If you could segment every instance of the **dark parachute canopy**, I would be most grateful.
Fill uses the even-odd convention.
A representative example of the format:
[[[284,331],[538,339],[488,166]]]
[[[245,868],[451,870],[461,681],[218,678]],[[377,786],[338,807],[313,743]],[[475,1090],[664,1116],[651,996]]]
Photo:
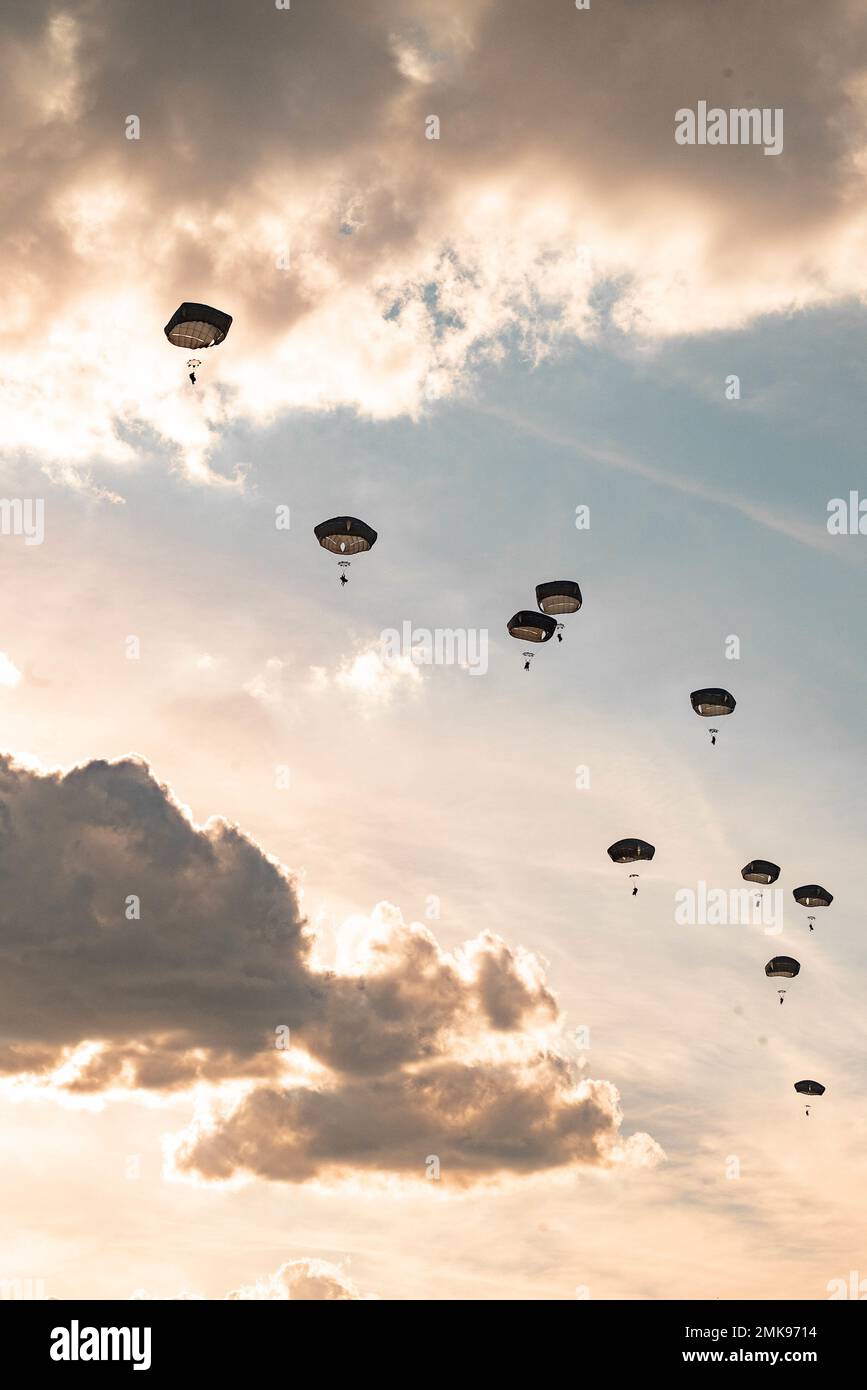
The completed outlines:
[[[793,896],[800,905],[807,907],[829,906],[833,900],[833,895],[819,885],[807,885],[793,889]]]
[[[377,540],[377,532],[360,519],[348,516],[331,518],[315,526],[314,533],[321,547],[338,556],[348,557],[362,554],[370,550]],[[341,586],[348,583],[346,572],[350,565],[349,558],[343,558],[338,561],[341,571],[340,580]]]
[[[733,712],[736,705],[736,699],[727,691],[720,688],[705,688],[691,692],[690,698],[692,706],[696,713],[705,718],[726,716]]]
[[[776,881],[780,873],[780,867],[770,861],[754,860],[747,864],[742,870],[742,878],[747,881],[764,885],[768,885]]]
[[[377,540],[377,532],[364,522],[354,517],[345,516],[333,518],[314,527],[314,533],[321,546],[334,554],[347,555],[356,555],[370,550]]]
[[[736,704],[735,698],[726,690],[719,688],[704,688],[691,693],[690,697],[693,709],[700,716],[704,718],[715,718],[727,715],[733,712]],[[716,745],[717,728],[713,727],[709,730],[712,745]]]
[[[544,643],[550,640],[560,625],[555,618],[543,612],[520,610],[508,622],[508,631],[513,638],[532,643]],[[523,652],[524,660],[524,670],[529,673],[534,654],[531,650]]]
[[[542,612],[554,616],[574,613],[580,609],[583,601],[579,585],[576,581],[568,580],[546,582],[537,585],[535,590],[537,605]]]
[[[508,622],[508,631],[512,637],[521,640],[538,643],[547,642],[555,633],[557,626],[556,620],[544,613],[523,610],[516,613]]]
[[[655,853],[655,847],[647,842],[639,839],[623,839],[613,844],[608,848],[607,853],[614,863],[621,864],[634,862],[642,860],[652,860]]]
[[[171,344],[195,353],[219,344],[226,337],[232,322],[232,316],[210,306],[196,303],[184,303],[175,312],[163,331]],[[187,362],[191,384],[196,385],[196,369],[201,366],[201,360],[193,355]]]
[[[164,329],[165,335],[174,346],[196,351],[217,345],[226,337],[233,320],[231,315],[207,305],[196,303],[183,303],[175,312]]]
[[[824,1094],[825,1088],[822,1084],[815,1081],[807,1079],[794,1083],[794,1087],[795,1091],[809,1098],[820,1096]],[[809,1099],[804,1111],[809,1118],[810,1110]]]
[[[648,861],[652,859],[655,853],[655,847],[647,842],[639,839],[629,838],[613,843],[606,852],[615,864],[627,864],[639,861]],[[633,897],[638,894],[638,883],[639,873],[629,874],[630,879],[637,880],[633,883],[632,892]]]
[[[800,970],[800,963],[793,958],[786,956],[778,956],[771,959],[765,966],[765,975],[771,978],[782,978],[791,979],[796,977]]]

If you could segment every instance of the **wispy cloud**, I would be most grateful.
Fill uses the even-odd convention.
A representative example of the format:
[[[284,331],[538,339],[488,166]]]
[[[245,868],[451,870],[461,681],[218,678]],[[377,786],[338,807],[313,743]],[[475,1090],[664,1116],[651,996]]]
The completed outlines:
[[[525,433],[536,437],[559,448],[578,453],[605,468],[612,468],[641,478],[655,485],[721,508],[736,512],[757,525],[773,531],[795,542],[845,562],[863,566],[862,553],[839,543],[839,539],[830,535],[825,524],[827,517],[823,516],[811,524],[743,497],[708,485],[700,479],[666,472],[622,450],[594,444],[504,407],[477,402],[473,408]]]

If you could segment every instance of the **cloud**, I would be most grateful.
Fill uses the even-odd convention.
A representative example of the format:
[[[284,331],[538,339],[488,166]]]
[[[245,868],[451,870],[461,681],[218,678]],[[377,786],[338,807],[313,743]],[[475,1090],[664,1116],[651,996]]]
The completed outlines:
[[[281,703],[283,695],[285,663],[280,658],[270,658],[266,661],[264,669],[243,686],[244,691],[253,698],[266,705],[273,705]]]
[[[292,1300],[323,1301],[357,1301],[376,1297],[361,1293],[355,1284],[340,1267],[320,1259],[302,1259],[287,1262],[271,1275],[253,1285],[243,1286],[227,1294],[227,1300],[288,1301]]]
[[[228,1301],[368,1301],[377,1299],[375,1294],[363,1294],[340,1266],[318,1258],[305,1258],[286,1262],[271,1274],[251,1285],[243,1285],[225,1294],[224,1299]],[[203,1295],[187,1291],[175,1296],[175,1301],[203,1301]],[[137,1289],[131,1297],[139,1301],[149,1301],[152,1296],[142,1289]]]
[[[420,689],[422,680],[421,672],[410,656],[400,655],[390,657],[375,647],[358,653],[342,664],[335,677],[336,684],[371,705],[388,705],[399,689]]]
[[[486,406],[479,406],[481,412],[503,421],[511,428],[529,433],[561,448],[580,452],[606,468],[627,472],[646,480],[657,486],[699,499],[716,507],[735,511],[757,525],[781,535],[792,541],[850,563],[860,564],[855,551],[839,546],[826,527],[807,523],[776,508],[761,505],[741,495],[708,485],[689,475],[670,474],[618,449],[594,446],[588,439],[559,431],[544,422],[537,422],[510,409]]]
[[[5,652],[0,652],[0,686],[12,688],[18,685],[21,679],[21,673],[12,660]]]
[[[42,773],[0,758],[0,1015],[5,1023],[0,1065],[7,1089],[91,1099],[133,1092],[169,1095],[197,1088],[198,1106],[191,1124],[168,1145],[174,1174],[224,1182],[245,1174],[289,1183],[391,1173],[423,1179],[428,1156],[438,1155],[446,1180],[456,1184],[577,1164],[605,1167],[656,1162],[660,1150],[645,1135],[622,1140],[618,1094],[609,1081],[586,1081],[564,1047],[559,1009],[537,957],[486,930],[458,950],[446,951],[424,925],[408,923],[387,903],[346,925],[335,970],[320,966],[321,947],[302,915],[295,880],[237,827],[217,818],[200,827],[140,759],[93,762],[66,773]]]
[[[217,475],[209,462],[221,428],[237,418],[268,423],[288,410],[351,407],[376,420],[422,413],[437,399],[466,390],[478,365],[517,350],[530,364],[607,324],[644,340],[741,327],[753,318],[866,295],[867,214],[851,191],[867,155],[867,15],[848,0],[791,0],[786,26],[746,0],[699,12],[678,3],[611,4],[593,12],[516,0],[375,0],[362,9],[341,0],[239,11],[232,0],[157,1],[132,9],[113,0],[73,0],[63,11],[37,0],[2,21],[10,75],[0,99],[5,174],[2,391],[5,447],[35,456],[59,478],[81,485],[95,461],[133,467],[161,444],[196,480],[238,485],[234,463]],[[782,107],[786,148],[775,160],[750,147],[682,147],[674,142],[674,112],[702,97],[712,105]],[[181,354],[168,347],[160,330],[180,300],[201,298],[236,315],[227,342],[206,355],[200,387],[188,387]],[[429,115],[440,117],[440,140],[424,138]],[[140,140],[125,138],[130,113],[141,119]]]
[[[342,691],[351,697],[368,713],[389,706],[401,691],[419,692],[422,685],[422,672],[410,657],[401,655],[391,656],[376,647],[358,649],[353,655],[342,659],[333,672],[321,666],[309,667],[306,685],[311,694],[321,695],[330,690]],[[266,659],[265,666],[243,685],[243,691],[265,710],[284,706],[289,688],[288,678],[289,666],[281,658]],[[209,658],[210,665],[204,669],[213,669],[213,661]]]
[[[432,1156],[438,1160],[442,1179],[461,1186],[479,1178],[528,1173],[573,1164],[607,1167],[625,1160],[652,1167],[662,1153],[646,1134],[621,1145],[617,1140],[621,1117],[617,1090],[607,1081],[577,1081],[573,1070],[562,1057],[541,1055],[519,1067],[513,1062],[478,1064],[445,1061],[331,1089],[258,1087],[216,1123],[194,1124],[179,1139],[173,1154],[176,1170],[224,1182],[243,1172],[272,1180],[303,1182],[327,1171],[333,1178],[394,1173],[421,1179]]]

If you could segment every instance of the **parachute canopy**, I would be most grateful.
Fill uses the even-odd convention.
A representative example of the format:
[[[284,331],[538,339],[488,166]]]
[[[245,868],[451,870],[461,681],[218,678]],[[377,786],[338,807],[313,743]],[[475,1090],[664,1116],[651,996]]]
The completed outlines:
[[[719,717],[730,714],[735,708],[737,700],[727,691],[720,688],[706,688],[691,692],[690,698],[692,706],[696,713],[703,717]]]
[[[833,900],[833,895],[819,885],[807,885],[793,889],[793,895],[796,901],[802,906],[813,907],[821,906],[826,907],[830,905]]]
[[[771,959],[765,966],[765,975],[772,978],[793,978],[799,974],[800,968],[799,962],[793,958],[786,956],[779,956]]]
[[[511,636],[520,640],[540,643],[548,641],[554,634],[557,628],[557,623],[554,618],[544,613],[529,611],[519,611],[509,620],[508,629]]]
[[[354,517],[344,516],[330,519],[314,527],[314,533],[321,546],[330,552],[340,555],[354,555],[366,552],[374,545],[377,539],[377,532],[364,522]]]
[[[233,321],[232,316],[207,305],[195,303],[184,303],[175,311],[164,330],[166,337],[175,346],[195,351],[219,344],[226,336]]]
[[[807,1079],[794,1083],[794,1088],[798,1093],[811,1096],[821,1096],[825,1091],[825,1086],[813,1080]]]
[[[607,852],[612,861],[618,864],[635,862],[641,860],[651,860],[655,853],[655,847],[647,842],[637,839],[623,839],[613,844],[608,848]]]
[[[570,614],[579,610],[583,602],[579,584],[575,581],[563,580],[543,583],[536,586],[535,594],[539,609],[548,615],[559,615]]]
[[[770,861],[754,860],[747,864],[742,870],[742,878],[747,881],[767,885],[776,881],[780,873],[780,867]]]

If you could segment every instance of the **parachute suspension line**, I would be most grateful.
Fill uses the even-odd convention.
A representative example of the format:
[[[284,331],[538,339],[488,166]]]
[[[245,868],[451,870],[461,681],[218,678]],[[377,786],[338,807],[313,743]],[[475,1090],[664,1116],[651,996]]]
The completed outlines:
[[[531,610],[519,610],[508,620],[507,629],[513,639],[540,644],[548,642],[553,636],[558,626],[554,618],[543,610],[538,612]],[[532,650],[524,650],[524,671],[530,672],[532,659],[535,654]]]
[[[814,1102],[815,1097],[824,1095],[825,1091],[825,1087],[821,1084],[812,1080],[804,1080],[795,1083],[795,1090],[806,1098],[805,1103],[805,1114],[809,1118],[811,1106]]]
[[[231,315],[206,304],[185,302],[180,305],[164,328],[165,337],[173,347],[186,350],[195,354],[218,345],[225,339],[233,321]],[[192,386],[196,386],[198,369],[201,365],[201,359],[192,355],[186,363],[189,380]]]
[[[609,847],[607,851],[609,857],[615,864],[620,865],[649,861],[654,858],[655,850],[654,846],[643,840],[628,838],[616,842]],[[638,896],[640,874],[636,871],[628,874],[628,879],[632,881],[632,896]]]
[[[350,558],[370,551],[377,540],[377,532],[366,523],[357,518],[349,516],[338,516],[317,524],[313,529],[318,544],[338,561],[340,586],[344,586],[350,581],[347,572],[350,566]]]

